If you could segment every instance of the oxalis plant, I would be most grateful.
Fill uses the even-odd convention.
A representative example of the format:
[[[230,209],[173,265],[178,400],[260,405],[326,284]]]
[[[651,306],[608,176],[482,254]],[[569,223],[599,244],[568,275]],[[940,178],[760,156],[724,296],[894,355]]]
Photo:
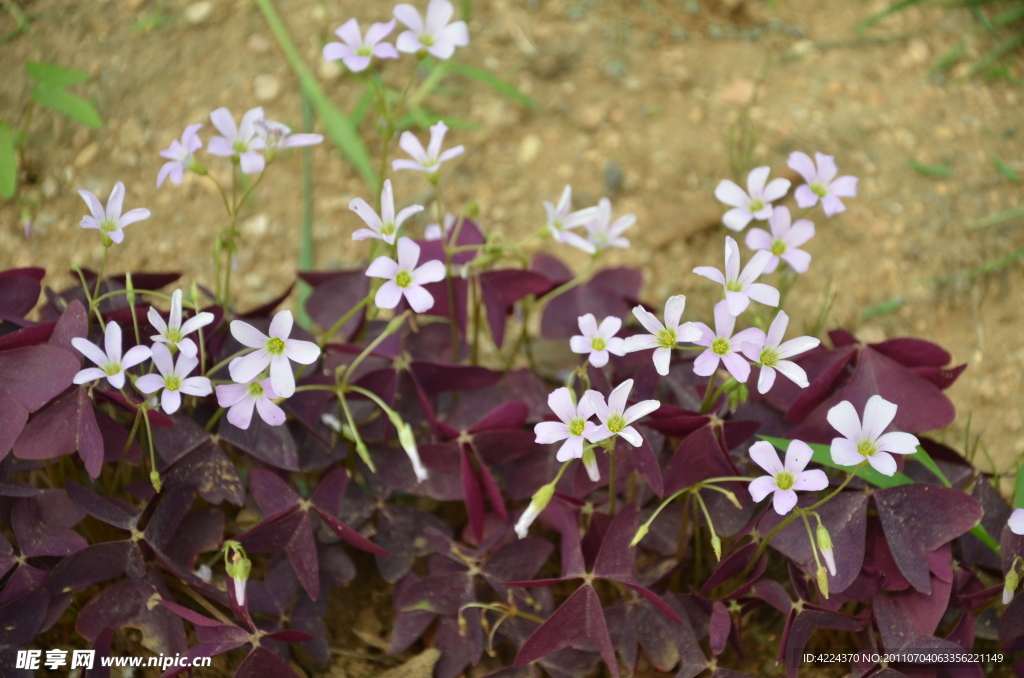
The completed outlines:
[[[305,305],[316,333],[297,327],[280,299],[243,311],[233,301],[234,254],[245,244],[235,225],[253,193],[290,148],[321,143],[318,134],[295,134],[256,107],[237,120],[226,108],[211,112],[212,136],[196,123],[165,151],[156,183],[194,173],[217,187],[228,224],[217,234],[209,278],[181,283],[179,274],[112,273],[122,240],[145,228],[150,210],[126,206],[120,182],[105,201],[82,191],[103,258],[99,272],[73,266],[74,286],[40,296],[42,269],[0,272],[0,658],[6,675],[31,675],[15,665],[17,650],[60,642],[108,656],[122,628],[140,629],[142,647],[164,656],[203,657],[225,654],[236,676],[291,677],[291,659],[327,663],[340,633],[322,620],[357,574],[351,548],[363,551],[364,580],[392,588],[394,615],[387,651],[399,655],[421,642],[441,651],[433,674],[453,678],[483,663],[474,675],[575,677],[659,672],[727,677],[767,653],[789,677],[810,661],[843,661],[858,676],[982,676],[1024,651],[1024,602],[1014,596],[1024,561],[1024,482],[1012,510],[988,477],[934,435],[953,423],[955,410],[944,392],[963,371],[939,345],[907,337],[866,345],[840,327],[826,337],[795,336],[782,305],[813,262],[803,246],[816,235],[813,220],[837,218],[857,192],[857,178],[839,175],[833,156],[793,152],[787,165],[803,179],[786,206],[792,183],[761,166],[748,173],[746,188],[724,179],[714,193],[726,206],[723,268],[702,265],[692,272],[722,286],[714,307],[687,309],[683,293],[651,307],[639,301],[644,275],[636,268],[599,266],[607,249],[628,247],[634,215],[615,216],[610,201],[576,210],[568,186],[525,242],[513,242],[444,204],[451,164],[465,149],[449,144],[441,121],[424,138],[405,130],[396,144],[405,155],[381,163],[381,193],[351,201],[353,238],[366,246],[367,264],[351,270],[300,274],[314,288]],[[447,59],[470,38],[447,0],[431,0],[425,16],[407,4],[393,9],[404,30],[389,44],[397,22],[343,25],[323,55],[359,73],[406,54]],[[419,172],[431,193],[428,204],[398,208],[388,172]],[[581,362],[556,376],[537,368],[538,337],[565,342]],[[385,152],[389,152],[399,102],[378,87]],[[576,274],[553,253],[562,245],[592,255],[586,274]]]

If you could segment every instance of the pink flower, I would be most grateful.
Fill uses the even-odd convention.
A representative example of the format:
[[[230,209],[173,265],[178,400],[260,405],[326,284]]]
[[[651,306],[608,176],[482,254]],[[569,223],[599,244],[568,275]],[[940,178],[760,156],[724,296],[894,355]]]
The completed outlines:
[[[591,442],[599,442],[618,435],[635,447],[641,446],[643,442],[642,436],[630,425],[660,408],[660,402],[656,400],[645,400],[627,408],[629,394],[634,384],[633,379],[628,379],[611,391],[606,404],[603,394],[593,390],[588,390],[584,397],[590,399],[594,411],[602,424],[585,437]]]
[[[589,241],[573,232],[572,229],[582,226],[598,217],[599,208],[595,206],[572,212],[572,189],[570,185],[566,185],[556,206],[547,201],[543,202],[547,216],[547,230],[557,242],[567,243],[590,254],[596,253],[596,248]]]
[[[456,217],[450,213],[446,213],[443,220],[443,224],[432,223],[427,225],[424,232],[424,240],[429,241],[439,241],[448,237],[457,221]]]
[[[160,152],[161,156],[169,160],[160,169],[157,180],[158,189],[169,175],[173,184],[179,185],[182,183],[184,171],[191,168],[194,164],[194,152],[202,147],[203,143],[196,133],[204,126],[201,124],[193,124],[185,128],[180,141],[173,140],[168,148]]]
[[[200,312],[182,324],[182,293],[180,289],[176,289],[172,294],[171,307],[168,322],[164,321],[160,313],[151,306],[147,315],[150,325],[160,333],[150,337],[151,341],[174,346],[185,355],[192,357],[197,356],[197,347],[193,340],[186,336],[214,321],[214,314],[207,312]]]
[[[657,372],[663,376],[668,375],[672,353],[677,347],[679,342],[693,342],[701,337],[700,330],[691,322],[681,323],[681,317],[684,311],[686,299],[684,295],[676,295],[667,300],[665,308],[665,324],[661,323],[655,315],[641,306],[634,307],[633,314],[642,325],[650,334],[631,336],[625,339],[625,352],[630,353],[643,350],[654,349],[653,359]]]
[[[146,208],[136,208],[122,214],[123,201],[125,193],[125,188],[123,183],[119,181],[115,185],[108,199],[105,211],[97,196],[86,190],[79,190],[80,195],[90,208],[91,216],[83,216],[80,226],[85,229],[97,229],[101,231],[105,245],[123,242],[123,229],[129,225],[151,217],[151,212]]]
[[[803,389],[809,385],[805,371],[799,365],[785,359],[813,349],[820,344],[819,340],[810,336],[799,337],[782,343],[789,319],[786,313],[780,310],[771,325],[763,343],[750,342],[742,345],[741,350],[749,359],[761,367],[758,383],[758,393],[765,394],[770,390],[776,378],[776,371],[780,372]]]
[[[272,426],[279,426],[285,422],[286,416],[284,411],[272,401],[279,396],[274,390],[270,378],[260,381],[254,380],[248,383],[241,383],[218,385],[216,391],[219,406],[229,408],[226,419],[232,424],[241,429],[247,429],[251,422],[254,406],[266,423]]]
[[[548,403],[550,408],[560,420],[559,422],[545,421],[535,425],[536,444],[548,444],[565,440],[556,455],[556,459],[560,462],[583,457],[584,440],[589,438],[597,428],[596,424],[589,420],[595,413],[592,401],[588,397],[581,398],[578,404],[574,404],[568,388],[562,387],[549,394]]]
[[[827,421],[844,437],[832,439],[831,452],[833,463],[844,466],[855,466],[866,460],[877,471],[888,476],[893,476],[898,468],[896,462],[890,453],[901,454],[914,454],[919,443],[918,439],[911,434],[899,432],[883,433],[893,420],[897,412],[897,406],[875,394],[866,402],[862,424],[851,401],[844,401],[831,408],[827,414]]]
[[[207,147],[208,152],[216,156],[229,157],[239,162],[242,172],[251,174],[263,172],[265,165],[265,159],[259,151],[264,150],[265,140],[257,135],[258,121],[262,121],[264,116],[263,108],[259,107],[249,110],[243,116],[240,124],[237,128],[232,115],[226,107],[220,107],[210,114],[211,120],[221,136],[211,138]]]
[[[754,219],[767,220],[772,214],[771,203],[784,197],[790,186],[790,181],[780,178],[767,182],[771,169],[767,166],[752,169],[748,175],[746,192],[732,180],[722,180],[715,189],[715,197],[720,201],[734,207],[723,215],[723,222],[730,230],[741,231]]]
[[[441,147],[448,128],[441,120],[430,128],[430,142],[425,150],[417,137],[409,131],[403,132],[400,138],[399,146],[414,159],[396,159],[392,161],[392,169],[396,171],[401,170],[411,170],[424,172],[430,177],[435,177],[442,163],[458,156],[464,152],[464,147],[460,145],[442,152]]]
[[[389,257],[385,256],[378,257],[369,267],[366,272],[366,276],[386,279],[375,295],[375,304],[381,309],[393,309],[398,305],[403,296],[415,312],[424,313],[434,306],[434,298],[422,285],[443,280],[446,275],[445,265],[439,260],[430,260],[417,268],[421,248],[409,238],[403,237],[398,239],[397,252],[397,262]]]
[[[857,197],[858,178],[848,175],[836,178],[837,168],[833,157],[815,152],[817,167],[807,154],[800,152],[792,152],[787,161],[788,166],[799,173],[807,183],[798,187],[795,192],[795,198],[800,208],[807,208],[816,205],[820,197],[826,216],[830,217],[842,212],[846,209],[839,197]]]
[[[636,216],[628,213],[612,222],[612,206],[609,198],[603,197],[599,200],[596,217],[583,225],[588,233],[587,240],[593,247],[596,253],[611,247],[626,249],[630,247],[630,241],[621,235],[636,222]]]
[[[770,285],[754,282],[764,270],[772,256],[771,252],[762,250],[755,252],[742,271],[740,271],[740,253],[736,241],[730,235],[725,238],[725,274],[713,267],[706,266],[694,268],[693,272],[723,285],[726,304],[729,311],[733,316],[738,316],[748,307],[751,299],[769,306],[778,306],[780,299],[779,291]]]
[[[199,359],[180,352],[176,366],[167,346],[158,342],[152,346],[152,359],[160,374],[145,374],[135,381],[135,387],[141,392],[148,395],[163,389],[161,396],[161,406],[165,413],[172,414],[181,407],[181,394],[203,397],[212,393],[212,387],[209,379],[201,376],[188,377],[199,363]]]
[[[589,361],[596,368],[604,367],[608,362],[610,353],[620,356],[625,355],[624,339],[613,336],[621,329],[622,321],[616,317],[607,317],[598,325],[594,315],[589,313],[578,318],[578,324],[582,335],[573,336],[570,341],[571,350],[575,353],[582,354],[589,354]]]
[[[745,383],[749,377],[750,365],[738,352],[745,343],[763,344],[765,340],[764,333],[756,327],[745,329],[733,335],[736,319],[728,310],[726,301],[720,301],[714,308],[716,331],[714,332],[703,322],[693,323],[701,331],[701,337],[693,342],[708,348],[695,359],[693,370],[698,376],[709,377],[717,371],[720,361],[724,363],[727,370],[738,382]]]
[[[395,20],[384,23],[375,23],[367,30],[365,38],[362,36],[357,19],[351,18],[334,32],[343,42],[331,42],[325,45],[322,51],[323,58],[327,61],[341,60],[351,72],[361,72],[369,66],[373,57],[380,59],[397,59],[399,55],[394,46],[389,43],[381,42],[395,27]]]
[[[399,35],[396,44],[399,51],[407,53],[416,53],[424,50],[439,59],[446,60],[452,56],[456,47],[466,46],[469,42],[468,27],[464,21],[449,23],[454,13],[454,8],[450,0],[429,0],[425,20],[414,6],[407,4],[399,4],[394,9],[394,16],[409,29]]]
[[[767,441],[759,441],[751,445],[749,452],[751,459],[770,474],[757,478],[749,483],[748,489],[755,502],[759,502],[774,492],[773,503],[775,511],[780,515],[787,515],[797,503],[796,491],[819,491],[828,487],[828,479],[824,472],[816,469],[808,471],[804,470],[812,457],[812,450],[807,444],[799,440],[792,440],[786,452],[784,465],[780,460],[775,448]]]
[[[264,154],[268,162],[273,160],[282,149],[308,146],[318,144],[323,141],[323,136],[319,134],[292,134],[291,128],[281,123],[262,119],[256,121],[256,138],[262,141],[264,148]]]
[[[99,367],[86,368],[78,372],[73,379],[73,383],[82,384],[106,377],[109,384],[116,389],[121,389],[125,382],[124,371],[149,359],[151,355],[150,348],[141,345],[133,347],[122,356],[122,330],[116,322],[111,321],[106,324],[103,350],[85,338],[77,337],[71,339],[72,346]]]
[[[1019,535],[1024,535],[1024,509],[1016,508],[1012,513],[1008,521],[1008,525],[1013,533]]]
[[[229,365],[229,372],[233,381],[243,384],[249,383],[269,366],[270,370],[270,381],[273,385],[274,397],[289,398],[295,393],[295,381],[289,360],[302,364],[313,364],[321,354],[320,348],[313,342],[289,338],[293,325],[293,317],[289,310],[277,312],[271,323],[269,330],[269,337],[247,323],[239,320],[232,321],[230,326],[231,334],[244,346],[255,348],[255,352],[233,359]]]
[[[366,224],[369,228],[359,229],[353,233],[353,240],[361,241],[370,238],[380,239],[389,244],[393,245],[397,236],[398,231],[406,219],[424,209],[421,205],[412,205],[400,211],[396,217],[391,180],[385,180],[381,195],[381,216],[377,215],[376,211],[362,198],[354,198],[349,204],[349,209],[356,213]]]
[[[786,261],[793,270],[799,273],[806,273],[811,260],[811,255],[805,251],[797,248],[809,241],[815,234],[814,224],[808,220],[801,219],[791,226],[791,216],[788,208],[781,206],[775,208],[769,220],[771,234],[760,228],[752,228],[745,239],[749,249],[769,251],[772,255],[763,271],[766,275],[772,273],[777,269],[780,258]]]

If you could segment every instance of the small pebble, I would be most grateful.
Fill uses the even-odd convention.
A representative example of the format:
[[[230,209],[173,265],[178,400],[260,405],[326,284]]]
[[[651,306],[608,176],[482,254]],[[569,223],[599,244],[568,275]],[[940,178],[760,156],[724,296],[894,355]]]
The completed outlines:
[[[269,74],[260,74],[255,77],[253,83],[254,97],[261,102],[268,102],[277,98],[281,91],[281,81],[277,76]]]
[[[75,166],[80,168],[88,166],[96,157],[100,149],[98,142],[92,142],[83,148],[76,157],[74,163]]]
[[[197,25],[206,21],[212,14],[214,7],[214,3],[209,0],[203,0],[203,1],[190,4],[184,9],[184,17],[189,24]]]
[[[537,135],[529,134],[521,140],[518,150],[518,159],[521,164],[529,164],[538,156],[542,146],[542,141]]]

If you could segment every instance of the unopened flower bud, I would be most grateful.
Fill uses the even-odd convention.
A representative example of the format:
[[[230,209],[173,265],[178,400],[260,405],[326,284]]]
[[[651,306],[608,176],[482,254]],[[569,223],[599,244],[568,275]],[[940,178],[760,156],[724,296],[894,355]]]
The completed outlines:
[[[321,416],[321,421],[332,430],[336,433],[342,433],[342,423],[337,417],[329,413],[323,413]]]
[[[582,458],[582,462],[589,477],[592,482],[596,482],[600,481],[600,472],[597,464],[596,457],[593,449],[588,449],[583,452]]]
[[[819,566],[817,573],[817,582],[820,590],[824,598],[829,599],[829,594],[828,575],[825,566]]]
[[[152,470],[150,474],[151,483],[157,493],[161,492],[162,484],[160,474],[156,470]]]
[[[535,492],[527,509],[521,516],[517,522],[514,529],[520,539],[525,538],[528,532],[529,527],[550,502],[554,494],[555,488],[554,482],[543,486]]]
[[[394,334],[400,330],[406,319],[405,314],[401,314],[391,320],[386,327],[385,334]]]
[[[418,451],[413,430],[409,424],[403,422],[402,425],[397,427],[400,442],[411,462],[418,482],[422,482],[428,479],[429,475],[427,470],[422,464]]]
[[[212,581],[212,571],[210,567],[205,564],[201,564],[194,572],[193,574],[204,582],[209,583]]]
[[[239,606],[245,607],[245,595],[246,585],[251,569],[251,563],[238,542],[228,540],[224,545],[226,558],[225,569],[227,574],[233,581],[235,597]]]
[[[1004,605],[1008,605],[1013,599],[1015,590],[1019,583],[1019,576],[1017,573],[1015,568],[1012,568],[1006,575],[1004,586],[1002,599]]]
[[[136,297],[132,281],[131,272],[125,272],[126,279],[125,283],[126,287],[126,300],[130,306],[135,306]]]
[[[711,536],[711,544],[715,554],[717,561],[721,559],[722,550],[721,541],[717,534]]]
[[[630,547],[634,547],[647,535],[649,531],[649,526],[646,524],[642,524],[639,528],[630,544]]]
[[[816,539],[818,548],[828,567],[828,571],[834,578],[837,572],[833,548],[829,533],[822,523],[819,522],[816,531]]]

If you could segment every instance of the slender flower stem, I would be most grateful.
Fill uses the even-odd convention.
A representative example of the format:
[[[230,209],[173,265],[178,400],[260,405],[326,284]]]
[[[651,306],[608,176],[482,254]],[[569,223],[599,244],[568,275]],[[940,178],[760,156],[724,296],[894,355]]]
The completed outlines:
[[[616,485],[616,464],[615,447],[614,443],[607,448],[609,456],[610,465],[608,489],[609,493],[609,515],[615,515]]]
[[[368,295],[342,316],[323,336],[318,343],[318,347],[322,350],[334,335],[361,309],[370,303],[373,295]]]
[[[367,357],[389,336],[396,330],[389,329],[392,327],[401,327],[401,321],[407,318],[411,312],[407,310],[391,321],[386,329],[364,348],[362,352],[348,365],[340,387],[341,391],[347,390],[349,379],[363,360]]]
[[[221,369],[230,363],[234,359],[250,353],[257,349],[249,348],[244,348],[237,352],[217,363],[203,374],[206,375],[214,375]]]
[[[92,303],[99,304],[100,302],[112,297],[120,295],[127,295],[131,291],[124,289],[110,291],[92,299]],[[171,301],[172,297],[163,293],[150,290],[133,289],[131,292],[137,295],[148,296],[152,296],[163,299],[167,301]]]
[[[105,270],[109,252],[109,247],[105,247],[100,267],[98,272],[94,290],[92,295],[93,299],[92,304],[97,304],[98,308],[98,303],[97,299]]]
[[[215,413],[211,417],[205,426],[205,430],[212,431],[221,417],[225,413],[226,409],[220,406]]]
[[[704,397],[701,405],[700,412],[702,414],[708,414],[717,398],[716,390],[714,387],[716,374],[714,372],[709,379]]]

